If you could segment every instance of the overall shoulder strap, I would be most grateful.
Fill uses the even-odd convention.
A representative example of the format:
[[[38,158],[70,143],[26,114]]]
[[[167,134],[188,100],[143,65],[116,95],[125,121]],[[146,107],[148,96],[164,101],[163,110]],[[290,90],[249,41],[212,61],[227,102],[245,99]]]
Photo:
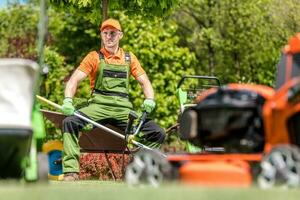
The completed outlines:
[[[102,85],[103,71],[103,67],[98,66],[97,73],[96,71],[95,84],[94,89],[96,89]],[[105,61],[103,53],[101,51],[97,51],[99,58],[100,64],[98,65],[105,65]]]
[[[125,62],[129,64],[131,63],[131,57],[129,52],[125,52]]]
[[[99,59],[100,60],[104,60],[104,56],[102,52],[100,51],[98,51]]]
[[[131,59],[130,52],[125,52],[125,63],[128,65],[127,70],[127,78],[126,87],[128,91],[129,85],[130,74],[131,68],[130,70]]]

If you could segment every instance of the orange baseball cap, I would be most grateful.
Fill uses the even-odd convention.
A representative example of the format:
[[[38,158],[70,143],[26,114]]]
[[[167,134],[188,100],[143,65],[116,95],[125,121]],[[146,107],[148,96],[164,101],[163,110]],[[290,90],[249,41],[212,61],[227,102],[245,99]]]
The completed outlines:
[[[110,26],[115,28],[119,30],[120,31],[122,31],[121,26],[118,20],[112,19],[108,19],[104,21],[101,26],[100,31],[102,31],[105,27]]]

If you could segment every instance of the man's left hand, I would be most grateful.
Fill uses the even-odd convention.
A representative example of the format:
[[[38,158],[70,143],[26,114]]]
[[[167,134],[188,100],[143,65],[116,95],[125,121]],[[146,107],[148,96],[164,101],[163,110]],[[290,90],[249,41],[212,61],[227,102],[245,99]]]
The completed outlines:
[[[154,109],[156,105],[155,101],[152,99],[148,98],[146,99],[145,99],[142,105],[142,106],[143,111],[145,111],[150,114]]]

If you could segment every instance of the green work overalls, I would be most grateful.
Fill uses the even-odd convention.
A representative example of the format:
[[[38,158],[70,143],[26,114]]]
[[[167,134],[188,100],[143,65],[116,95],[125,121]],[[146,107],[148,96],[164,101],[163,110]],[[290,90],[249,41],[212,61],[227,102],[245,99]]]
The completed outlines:
[[[94,121],[98,121],[112,118],[122,122],[127,123],[129,113],[133,108],[132,104],[129,100],[128,95],[129,87],[130,65],[130,58],[129,53],[125,53],[125,58],[126,64],[122,65],[106,64],[103,56],[101,53],[99,54],[100,62],[97,71],[97,76],[96,78],[94,90],[90,99],[89,100],[89,105],[86,107],[80,109],[79,111],[83,113],[87,116]],[[64,143],[63,164],[63,169],[64,173],[69,172],[79,172],[79,161],[80,149],[78,143],[78,139],[76,135],[71,133],[65,132],[63,136]]]

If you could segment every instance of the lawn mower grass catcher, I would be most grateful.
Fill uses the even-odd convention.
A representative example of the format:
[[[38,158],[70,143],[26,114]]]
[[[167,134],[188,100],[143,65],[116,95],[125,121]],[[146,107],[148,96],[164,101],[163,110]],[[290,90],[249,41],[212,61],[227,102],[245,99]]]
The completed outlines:
[[[183,153],[167,154],[167,158],[164,159],[147,152],[137,156],[131,167],[131,171],[136,171],[138,175],[142,174],[140,180],[157,186],[164,180],[175,179],[182,183],[193,184],[199,184],[203,186],[240,187],[248,187],[256,183],[263,188],[281,185],[289,187],[298,187],[300,183],[300,153],[299,149],[300,143],[300,69],[300,35],[298,34],[290,40],[289,44],[284,48],[282,58],[278,66],[278,70],[277,79],[276,90],[265,85],[235,84],[229,84],[218,88],[213,87],[196,96],[196,100],[186,107],[182,102],[186,102],[188,92],[179,89],[183,95],[179,96],[179,100],[182,113],[179,120],[179,134],[181,139],[199,148],[203,152],[193,153]],[[216,148],[224,150],[216,152],[205,150]],[[138,167],[149,163],[144,168],[143,173]],[[133,184],[139,182],[135,177]],[[153,184],[153,176],[157,181]]]
[[[34,91],[39,69],[38,64],[30,60],[20,59],[0,59],[0,69],[1,73],[0,84],[0,158],[0,177],[5,179],[9,178],[20,179],[24,178],[27,181],[47,180],[48,166],[47,156],[37,152],[37,144],[45,136],[44,127],[42,116],[39,112],[38,106],[34,104]]]

